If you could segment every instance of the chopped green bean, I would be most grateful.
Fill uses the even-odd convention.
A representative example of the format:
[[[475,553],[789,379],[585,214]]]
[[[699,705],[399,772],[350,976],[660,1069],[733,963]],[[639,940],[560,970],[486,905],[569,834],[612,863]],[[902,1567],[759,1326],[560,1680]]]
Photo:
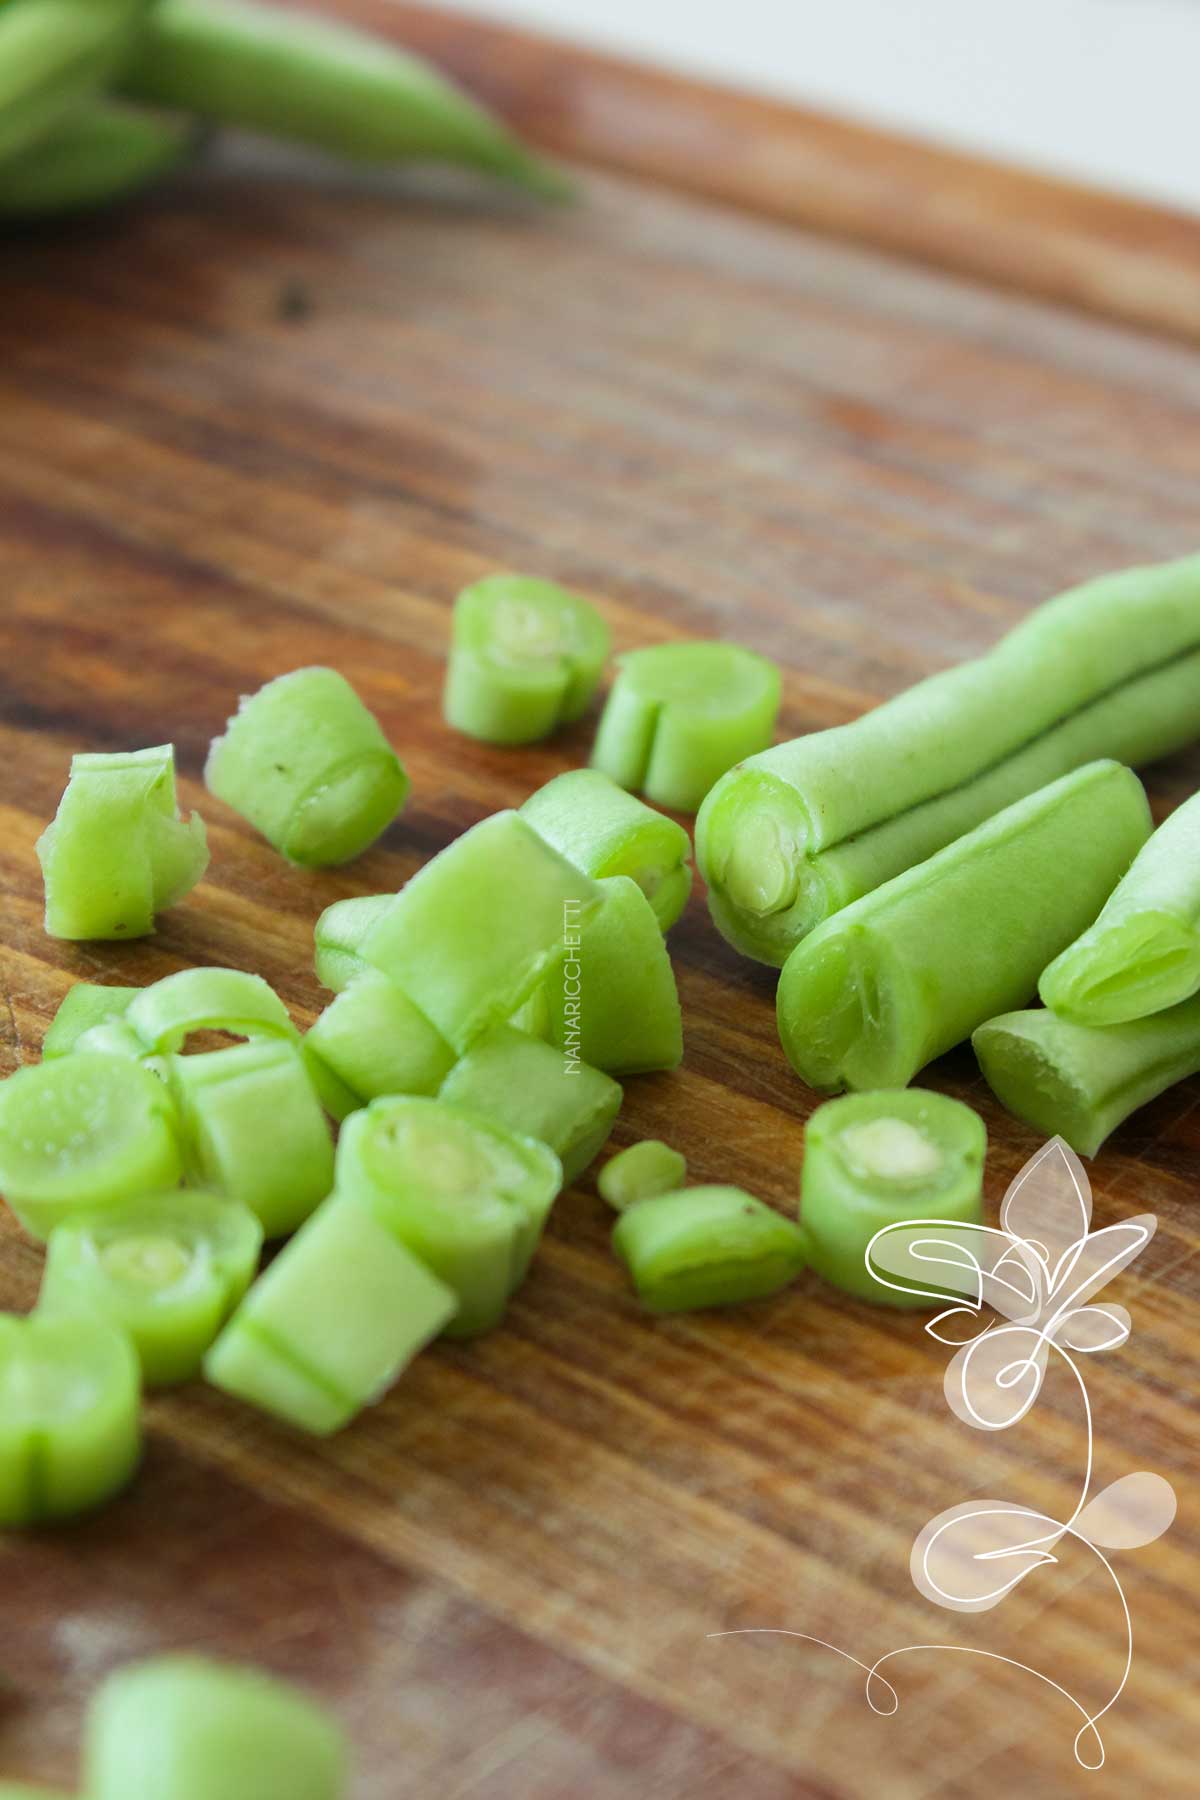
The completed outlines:
[[[608,697],[595,740],[591,764],[625,788],[639,790],[658,805],[694,812],[718,779],[742,759],[763,751],[772,739],[780,698],[780,673],[772,662],[738,646],[718,640],[666,644],[632,652],[619,659],[619,671]]]
[[[687,1165],[683,1155],[661,1141],[650,1139],[636,1143],[619,1152],[604,1165],[598,1177],[598,1189],[602,1197],[619,1213],[638,1201],[683,1189],[686,1182]]]
[[[46,894],[45,929],[49,935],[65,939],[131,939],[152,932],[156,913],[173,905],[201,878],[208,861],[205,827],[197,813],[184,822],[177,810],[173,747],[166,745],[125,754],[78,754],[73,757],[70,778],[55,817],[36,843]]]
[[[134,987],[105,986],[77,981],[64,997],[44,1037],[42,1048],[43,1059],[51,1059],[68,1054],[76,1048],[80,1038],[94,1027],[123,1017],[129,1006],[142,990]]]
[[[80,1052],[24,1068],[0,1083],[0,1188],[19,1221],[32,1236],[45,1240],[54,1226],[80,1211],[103,1208],[137,1194],[169,1188],[180,1179],[181,1163],[175,1112],[164,1084],[135,1062],[122,1057]]]
[[[222,1050],[170,1057],[170,1076],[183,1127],[189,1178],[245,1205],[259,1218],[268,1239],[295,1231],[333,1186],[333,1148],[325,1118],[298,1047],[283,1040],[265,1039]]]
[[[370,929],[390,907],[395,897],[392,893],[351,898],[333,903],[320,914],[315,929],[315,969],[320,982],[331,991],[340,992],[357,976],[367,972],[371,967],[360,954],[361,946]]]
[[[150,1385],[167,1385],[188,1379],[198,1372],[203,1354],[248,1287],[257,1265],[263,1235],[259,1220],[242,1204],[192,1190],[175,1190],[166,1194],[138,1198],[95,1213],[82,1213],[56,1227],[50,1236],[38,1305],[41,1314],[85,1313],[98,1316],[128,1333],[139,1356],[144,1380]]]
[[[572,191],[564,176],[532,155],[491,116],[426,63],[382,39],[354,32],[329,20],[303,19],[271,7],[206,0],[160,0],[140,37],[138,51],[122,75],[123,90],[142,101],[278,137],[297,140],[348,158],[372,163],[443,162],[480,170],[547,198],[560,199]]]
[[[518,813],[508,810],[489,817],[451,843],[404,886],[361,943],[361,956],[396,982],[459,1053],[492,1024],[505,1022],[530,996],[557,955],[572,924],[585,921],[601,906],[603,890],[552,849]]]
[[[133,1475],[141,1453],[139,1368],[137,1358],[125,1334],[94,1318],[0,1315],[0,1526],[11,1528],[62,1520],[94,1508],[123,1488]]]
[[[1169,1008],[1200,991],[1200,794],[1176,810],[1145,845],[1091,927],[1053,961],[1043,975],[1038,989],[1045,1004],[1074,1023],[1102,1026],[1126,1022]]]
[[[180,165],[199,140],[192,122],[175,120],[124,106],[99,101],[57,124],[52,133],[16,157],[0,162],[0,219],[44,219],[108,204],[139,191]]]
[[[355,1196],[334,1194],[324,1201],[256,1281],[206,1357],[203,1369],[209,1382],[311,1434],[326,1435],[342,1428],[365,1406],[382,1398],[414,1356],[454,1318],[457,1297]]]
[[[986,1129],[972,1108],[941,1094],[914,1088],[850,1094],[820,1106],[807,1123],[801,1189],[801,1226],[808,1240],[810,1265],[831,1284],[852,1295],[892,1306],[928,1306],[928,1299],[913,1300],[875,1279],[865,1263],[869,1242],[881,1228],[897,1222],[932,1218],[981,1223]]]
[[[284,1004],[263,978],[230,968],[192,967],[166,977],[141,990],[123,1014],[125,1022],[137,1033],[147,1053],[158,1056],[181,1050],[190,1034],[206,1031],[221,1031],[251,1040],[261,1038],[298,1041],[299,1035]]]
[[[243,696],[238,710],[210,748],[204,775],[209,789],[255,826],[290,862],[318,868],[347,862],[371,845],[401,810],[408,792],[408,778],[375,719],[346,680],[330,667],[307,667],[273,679],[252,696]]]
[[[796,1225],[744,1191],[732,1186],[703,1186],[638,1200],[622,1212],[613,1229],[613,1248],[629,1270],[640,1300],[655,1312],[675,1312],[733,1304],[773,1295],[785,1287],[806,1264],[806,1240]]]
[[[518,745],[538,741],[581,715],[591,700],[610,650],[609,632],[603,620],[589,601],[549,582],[516,575],[498,575],[481,580],[461,593],[455,604],[443,707],[448,724],[468,735],[495,744]]]
[[[1200,731],[1200,556],[1155,568],[1130,570],[1085,585],[1036,610],[987,655],[932,677],[846,725],[810,734],[750,758],[717,785],[697,819],[696,848],[715,923],[737,948],[768,963],[781,964],[794,944],[830,914],[929,856],[1014,801],[1098,757],[1143,764],[1180,748]]]
[[[435,1095],[456,1058],[449,1044],[407,996],[383,974],[371,969],[355,978],[331,1001],[305,1036],[305,1052],[328,1068],[351,1094],[350,1111],[379,1096],[399,1094]]]
[[[559,1159],[546,1144],[505,1129],[457,1105],[426,1097],[380,1098],[350,1117],[342,1131],[337,1156],[337,1192],[364,1202],[377,1218],[457,1296],[458,1308],[447,1334],[463,1338],[492,1328],[503,1315],[508,1298],[524,1277],[563,1179]]]
[[[84,1778],[89,1800],[329,1800],[345,1800],[348,1754],[342,1733],[330,1717],[297,1689],[251,1668],[176,1654],[122,1667],[105,1681],[89,1707],[84,1748]]]
[[[578,1060],[570,1067],[560,1051],[538,1038],[503,1024],[482,1035],[445,1076],[438,1098],[484,1116],[512,1132],[543,1141],[561,1158],[563,1185],[570,1185],[595,1158],[609,1135],[623,1099],[621,1087],[602,1072]]]
[[[129,54],[132,37],[149,0],[24,0],[0,7],[0,163],[22,155],[43,143],[83,104],[113,78]]]
[[[649,899],[663,932],[681,915],[691,889],[690,841],[685,828],[644,804],[597,769],[575,769],[555,777],[527,800],[519,810],[540,835],[583,873],[596,879],[622,875],[634,879]]]
[[[683,1055],[682,1018],[673,969],[652,908],[641,889],[629,877],[615,876],[598,882],[603,898],[599,911],[581,923],[571,919],[565,943],[543,977],[545,1032],[571,1062],[581,1060],[614,1075],[676,1068]]]
[[[1003,1105],[1018,1117],[1048,1135],[1060,1135],[1079,1154],[1091,1157],[1124,1119],[1175,1084],[1200,1071],[1200,997],[1194,997],[1174,1007],[1138,1020],[1102,1028],[1077,1025],[1047,1010],[1014,1011],[989,1020],[974,1033],[972,1043],[987,1082]]]
[[[792,1066],[811,1087],[826,1091],[904,1086],[927,1063],[966,1038],[984,1020],[1033,996],[1041,969],[1093,918],[1150,832],[1150,816],[1142,786],[1130,771],[1108,761],[1089,765],[1008,808],[950,846],[838,913],[794,947],[782,972],[777,997],[779,1035]]]

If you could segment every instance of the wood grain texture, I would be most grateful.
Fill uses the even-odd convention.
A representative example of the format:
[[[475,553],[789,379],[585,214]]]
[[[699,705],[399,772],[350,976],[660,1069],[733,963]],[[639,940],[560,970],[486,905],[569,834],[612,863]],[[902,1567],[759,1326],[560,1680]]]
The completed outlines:
[[[1190,350],[629,179],[589,178],[585,205],[551,218],[450,185],[377,182],[232,152],[159,198],[94,225],[6,241],[0,300],[1,1066],[35,1060],[46,1024],[73,978],[141,982],[195,962],[261,971],[306,1022],[322,1004],[309,959],[315,913],[334,897],[395,887],[462,828],[587,756],[591,721],[531,750],[503,753],[452,735],[438,716],[448,609],[461,584],[500,565],[531,569],[594,595],[620,647],[725,632],[782,662],[788,734],[845,720],[921,675],[980,649],[1044,595],[1104,568],[1194,549],[1200,452],[1200,360]],[[564,1198],[508,1325],[476,1345],[435,1347],[381,1406],[332,1443],[305,1443],[201,1386],[152,1402],[147,1466],[129,1496],[78,1529],[0,1543],[0,1774],[70,1782],[83,1701],[104,1670],[131,1656],[179,1645],[259,1660],[328,1697],[360,1746],[355,1800],[789,1800],[1188,1793],[1197,1755],[1196,1345],[1200,1084],[1169,1093],[1119,1132],[1094,1165],[1098,1222],[1153,1210],[1159,1236],[1114,1292],[1134,1313],[1132,1343],[1093,1367],[1098,1484],[1145,1466],[1177,1482],[1182,1516],[1162,1542],[1123,1560],[1136,1637],[1131,1684],[1106,1721],[1107,1770],[1084,1777],[1070,1760],[1077,1715],[1035,1679],[975,1657],[916,1655],[895,1668],[899,1715],[873,1715],[851,1665],[796,1638],[711,1638],[710,1633],[767,1626],[827,1639],[866,1661],[906,1643],[950,1642],[1030,1661],[1097,1706],[1121,1674],[1121,1610],[1101,1571],[1071,1552],[981,1619],[935,1612],[910,1585],[908,1551],[919,1526],[947,1505],[983,1493],[1070,1512],[1086,1445],[1077,1396],[1055,1382],[1024,1425],[995,1439],[966,1431],[943,1404],[944,1352],[912,1321],[847,1303],[808,1277],[774,1303],[657,1324],[640,1315],[607,1248],[608,1217],[588,1178]],[[368,856],[332,875],[291,870],[198,785],[203,753],[241,690],[313,660],[340,667],[378,713],[414,776],[410,809]],[[788,1072],[775,1037],[770,974],[738,960],[716,935],[697,894],[672,938],[688,1038],[679,1073],[629,1081],[617,1142],[661,1134],[684,1149],[697,1179],[738,1182],[790,1208],[810,1097]],[[215,853],[210,877],[146,942],[68,947],[42,935],[34,839],[57,802],[71,750],[156,742],[176,739],[186,801],[203,806]],[[1038,1141],[999,1112],[962,1054],[937,1065],[932,1083],[979,1105],[990,1127],[990,1204]],[[7,1223],[0,1231],[0,1304],[31,1302],[41,1254]],[[1160,814],[1198,784],[1194,754],[1152,773]],[[312,303],[304,319],[281,317],[280,298],[300,283]]]

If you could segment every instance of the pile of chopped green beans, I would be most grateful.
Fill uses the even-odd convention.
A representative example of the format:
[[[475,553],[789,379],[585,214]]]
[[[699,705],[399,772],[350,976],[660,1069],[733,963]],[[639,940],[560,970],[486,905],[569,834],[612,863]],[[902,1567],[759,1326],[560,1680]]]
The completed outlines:
[[[203,141],[201,128],[222,125],[298,142],[355,162],[383,165],[415,162],[460,165],[551,200],[569,196],[567,179],[528,152],[502,125],[425,63],[378,38],[246,0],[8,0],[0,9],[0,220],[50,217],[97,207],[143,189],[184,161]]]

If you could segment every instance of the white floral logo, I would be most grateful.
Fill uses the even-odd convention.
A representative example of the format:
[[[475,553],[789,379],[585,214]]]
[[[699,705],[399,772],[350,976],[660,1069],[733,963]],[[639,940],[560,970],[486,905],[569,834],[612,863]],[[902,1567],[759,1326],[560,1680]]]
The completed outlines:
[[[925,1327],[931,1336],[955,1349],[943,1382],[949,1406],[964,1423],[978,1430],[1002,1431],[1019,1423],[1035,1403],[1052,1365],[1068,1370],[1080,1394],[1087,1427],[1087,1455],[1079,1497],[1070,1517],[1062,1522],[1013,1500],[971,1499],[940,1512],[919,1531],[909,1559],[913,1582],[925,1598],[950,1611],[981,1612],[996,1606],[1026,1578],[1058,1561],[1055,1550],[1065,1539],[1087,1546],[1109,1573],[1122,1610],[1125,1650],[1121,1679],[1106,1704],[1091,1712],[1044,1672],[1005,1656],[959,1645],[911,1645],[886,1653],[871,1665],[804,1633],[778,1633],[822,1644],[866,1670],[866,1700],[877,1713],[894,1714],[900,1699],[880,1671],[884,1664],[915,1650],[946,1650],[1003,1661],[1038,1678],[1066,1698],[1083,1718],[1074,1740],[1075,1758],[1087,1770],[1103,1767],[1105,1752],[1097,1721],[1120,1699],[1132,1665],[1132,1621],[1120,1580],[1104,1551],[1133,1549],[1153,1541],[1169,1527],[1177,1510],[1174,1491],[1164,1478],[1145,1469],[1125,1474],[1093,1497],[1093,1416],[1079,1357],[1120,1347],[1130,1335],[1131,1320],[1124,1307],[1095,1298],[1112,1278],[1135,1260],[1155,1232],[1156,1218],[1147,1214],[1093,1231],[1091,1189],[1081,1162],[1062,1140],[1055,1138],[1023,1167],[1004,1196],[998,1229],[935,1219],[908,1221],[881,1229],[867,1246],[866,1265],[882,1284],[947,1305]],[[985,1307],[996,1317],[981,1324]]]

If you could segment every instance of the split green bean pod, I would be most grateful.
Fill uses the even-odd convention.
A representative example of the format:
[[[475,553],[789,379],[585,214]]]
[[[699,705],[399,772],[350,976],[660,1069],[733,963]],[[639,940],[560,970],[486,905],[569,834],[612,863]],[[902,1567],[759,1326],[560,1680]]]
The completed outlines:
[[[796,1225],[744,1191],[732,1186],[703,1186],[638,1200],[622,1212],[613,1229],[613,1249],[629,1270],[640,1299],[649,1310],[668,1313],[726,1305],[771,1296],[790,1283],[807,1262],[806,1240]]]
[[[221,1031],[246,1039],[281,1039],[296,1043],[299,1035],[284,1004],[263,978],[239,970],[215,967],[197,967],[176,972],[141,990],[122,1014],[125,1022],[137,1035],[149,1055],[162,1055],[179,1051],[194,1032]]]
[[[375,1100],[343,1126],[337,1153],[337,1193],[360,1202],[457,1297],[457,1309],[447,1335],[465,1337],[490,1329],[502,1319],[508,1299],[523,1280],[563,1180],[562,1164],[546,1143],[503,1128],[479,1114],[439,1099],[399,1097]]]
[[[361,941],[360,956],[395,982],[459,1054],[489,1026],[507,1021],[538,987],[553,959],[561,956],[564,934],[575,923],[581,928],[602,906],[604,891],[548,845],[518,812],[508,811],[491,816],[459,837],[412,877]]]
[[[45,883],[45,929],[49,935],[66,939],[132,939],[152,932],[156,913],[174,904],[200,880],[208,861],[205,828],[197,813],[184,822],[177,810],[173,747],[166,745],[125,754],[77,754],[72,758],[70,779],[55,817],[36,843]]]
[[[56,1225],[82,1211],[107,1207],[138,1194],[168,1189],[178,1182],[182,1168],[177,1116],[167,1089],[156,1076],[129,1058],[82,1051],[21,1069],[0,1084],[0,1190],[29,1234],[44,1240]]]
[[[122,74],[121,89],[138,100],[266,134],[297,140],[351,159],[379,163],[422,161],[461,164],[513,182],[545,198],[562,198],[572,190],[564,177],[528,153],[499,123],[424,62],[383,40],[272,7],[212,0],[159,0],[139,37],[135,55]]]
[[[714,920],[725,936],[743,953],[779,966],[796,943],[825,918],[948,844],[1000,809],[1089,761],[1105,757],[1141,765],[1193,741],[1200,727],[1200,556],[1173,563],[1118,573],[1071,591],[1037,609],[984,656],[931,677],[847,725],[810,734],[748,759],[713,789],[697,820],[696,849]]]
[[[907,1298],[897,1289],[876,1281],[866,1264],[870,1240],[886,1226],[910,1220],[937,1218],[967,1223],[982,1223],[982,1186],[986,1139],[984,1123],[970,1107],[945,1095],[914,1088],[849,1094],[820,1106],[806,1125],[801,1188],[801,1226],[808,1241],[810,1266],[833,1285],[854,1296],[893,1306],[929,1306],[928,1298]]]
[[[587,600],[549,582],[513,575],[490,576],[461,592],[455,605],[444,699],[445,718],[452,727],[480,740],[504,745],[518,745],[539,741],[561,725],[579,719],[593,696],[610,650],[610,637],[602,617]]]
[[[599,723],[591,763],[623,788],[638,790],[657,805],[694,812],[716,781],[737,762],[762,750],[771,742],[779,706],[781,685],[779,669],[768,660],[736,645],[715,640],[664,644],[628,653],[619,659],[618,672]]]
[[[558,775],[528,798],[519,811],[542,837],[586,875],[599,879],[621,875],[634,879],[646,895],[664,932],[678,919],[688,899],[693,879],[687,830],[626,791],[597,769],[577,769]]]
[[[682,1189],[686,1181],[686,1161],[683,1155],[659,1140],[643,1140],[619,1152],[606,1163],[600,1172],[597,1184],[600,1195],[619,1213],[635,1202]]]
[[[603,902],[592,916],[570,916],[565,940],[543,978],[540,1009],[534,1007],[528,1028],[548,1037],[572,1064],[582,1061],[615,1076],[676,1068],[683,1055],[682,1017],[673,968],[652,906],[639,886],[627,876],[613,876],[597,882]]]
[[[349,898],[333,903],[319,915],[314,932],[316,973],[322,984],[335,993],[344,990],[355,977],[369,971],[372,966],[361,956],[361,947],[369,931],[390,907],[395,897],[393,893]]]
[[[1014,1011],[988,1020],[975,1031],[972,1043],[988,1085],[1008,1110],[1047,1135],[1061,1135],[1080,1155],[1093,1156],[1122,1120],[1175,1084],[1200,1071],[1200,996],[1136,1021],[1099,1028],[1075,1024],[1047,1010]]]
[[[209,789],[255,826],[290,862],[311,868],[347,863],[374,842],[400,811],[408,793],[409,779],[375,719],[346,680],[330,667],[306,667],[276,678],[252,695],[243,697],[223,736],[212,741],[204,775]]]
[[[325,1711],[296,1689],[255,1669],[176,1654],[124,1667],[105,1681],[89,1707],[84,1744],[84,1783],[90,1800],[251,1800],[345,1800],[349,1754],[342,1732]]]
[[[561,1160],[563,1185],[570,1184],[590,1165],[608,1137],[624,1097],[618,1083],[583,1061],[569,1064],[558,1048],[510,1026],[498,1026],[481,1036],[447,1074],[438,1094],[442,1100],[483,1116],[521,1136],[546,1142]]]
[[[38,1304],[39,1314],[83,1314],[100,1317],[127,1333],[136,1349],[147,1385],[169,1385],[196,1375],[205,1351],[248,1287],[256,1269],[263,1235],[259,1221],[244,1205],[191,1189],[134,1199],[94,1213],[82,1212],[55,1228],[50,1235]]]
[[[1097,913],[1149,834],[1151,822],[1144,791],[1134,774],[1113,762],[1091,764],[1004,810],[921,865],[916,865],[828,920],[794,948],[781,974],[776,1002],[780,1037],[793,1068],[811,1086],[821,1091],[904,1086],[927,1063],[960,1042],[989,1017],[1030,1000],[1042,969]]]
[[[101,1320],[88,1317],[0,1316],[0,1526],[11,1528],[63,1520],[96,1507],[122,1489],[132,1477],[141,1455],[139,1365],[128,1336]]]
[[[1200,991],[1200,798],[1199,794],[1177,809],[1150,838],[1090,929],[1058,957],[1044,973],[1038,988],[1045,1005],[1078,1024],[1102,1026],[1126,1022],[1169,1008]]]

